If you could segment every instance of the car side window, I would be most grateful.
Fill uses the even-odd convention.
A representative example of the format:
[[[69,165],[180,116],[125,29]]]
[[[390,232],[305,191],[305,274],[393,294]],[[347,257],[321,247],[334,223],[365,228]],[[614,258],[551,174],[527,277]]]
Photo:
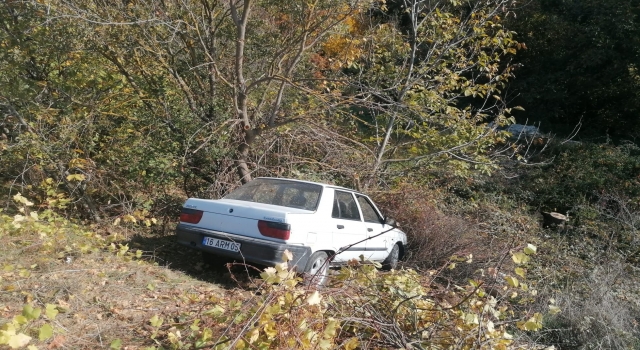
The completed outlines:
[[[382,223],[383,219],[381,218],[368,198],[360,195],[356,195],[358,202],[360,205],[365,222],[378,223]]]
[[[335,191],[332,215],[333,218],[336,218],[360,221],[360,213],[357,206],[356,202],[351,193],[340,191]]]

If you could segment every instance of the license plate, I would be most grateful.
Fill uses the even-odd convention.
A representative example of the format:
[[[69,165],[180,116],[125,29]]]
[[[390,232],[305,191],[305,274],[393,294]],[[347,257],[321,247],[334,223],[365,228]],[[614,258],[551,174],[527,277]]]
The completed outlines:
[[[204,237],[203,241],[203,245],[226,250],[234,252],[239,252],[241,244],[239,243],[208,237]]]

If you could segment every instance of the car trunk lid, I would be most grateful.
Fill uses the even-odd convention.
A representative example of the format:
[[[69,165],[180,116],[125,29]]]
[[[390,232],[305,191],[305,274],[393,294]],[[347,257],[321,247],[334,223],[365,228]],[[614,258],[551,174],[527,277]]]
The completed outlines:
[[[258,222],[262,221],[287,224],[287,214],[296,214],[313,213],[307,210],[260,203],[226,199],[216,200],[211,200],[191,198],[186,201],[184,207],[188,210],[195,210],[203,212],[202,217],[197,223],[181,222],[183,223],[210,230],[229,233],[237,234],[250,237],[276,240],[280,240],[273,237],[267,237],[260,233]]]

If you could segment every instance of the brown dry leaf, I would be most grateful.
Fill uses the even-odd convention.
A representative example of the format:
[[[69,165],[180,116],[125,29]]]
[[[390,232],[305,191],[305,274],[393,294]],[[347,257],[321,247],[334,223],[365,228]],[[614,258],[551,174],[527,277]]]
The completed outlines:
[[[56,336],[50,344],[49,343],[48,349],[57,349],[63,347],[66,339],[63,335],[59,335],[57,336]]]

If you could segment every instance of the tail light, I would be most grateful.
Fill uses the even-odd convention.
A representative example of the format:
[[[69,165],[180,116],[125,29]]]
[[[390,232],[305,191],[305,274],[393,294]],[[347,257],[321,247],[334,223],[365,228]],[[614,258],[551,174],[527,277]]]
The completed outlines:
[[[264,236],[282,239],[287,241],[290,237],[290,224],[269,221],[259,220],[258,225],[259,232]]]
[[[193,224],[198,224],[201,219],[203,215],[203,211],[192,209],[186,208],[182,208],[182,210],[180,216],[180,221]]]

